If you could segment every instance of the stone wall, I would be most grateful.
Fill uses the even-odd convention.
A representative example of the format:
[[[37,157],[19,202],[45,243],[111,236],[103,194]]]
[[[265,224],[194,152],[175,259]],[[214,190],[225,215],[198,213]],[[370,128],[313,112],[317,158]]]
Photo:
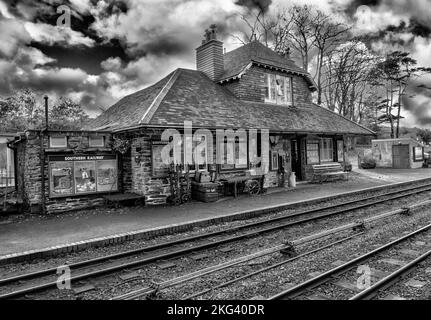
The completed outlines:
[[[151,151],[152,145],[152,141],[161,141],[161,131],[152,131],[140,131],[137,136],[133,137],[132,140],[130,154],[130,159],[127,159],[123,162],[125,171],[125,176],[131,177],[131,190],[134,192],[145,196],[145,205],[159,205],[167,203],[167,199],[170,195],[170,185],[167,177],[163,178],[157,178],[152,176],[152,156]],[[132,172],[128,172],[129,168]]]
[[[103,199],[101,194],[86,195],[62,197],[58,198],[50,198],[49,193],[49,183],[48,160],[49,155],[72,154],[77,155],[94,154],[98,149],[89,147],[88,133],[77,131],[71,132],[71,131],[48,133],[57,136],[68,135],[68,146],[64,149],[55,150],[49,147],[49,139],[47,134],[41,135],[40,131],[30,130],[22,138],[21,142],[16,143],[17,162],[17,189],[23,200],[23,209],[27,212],[42,212],[43,193],[45,197],[45,205],[46,213],[56,213],[97,206],[103,203]],[[109,134],[105,134],[105,147],[101,148],[106,153],[109,149],[111,138]],[[44,158],[44,175],[42,178],[42,158]],[[42,138],[42,150],[41,147],[41,136]],[[43,150],[43,155],[40,151]],[[42,181],[44,181],[44,187]]]

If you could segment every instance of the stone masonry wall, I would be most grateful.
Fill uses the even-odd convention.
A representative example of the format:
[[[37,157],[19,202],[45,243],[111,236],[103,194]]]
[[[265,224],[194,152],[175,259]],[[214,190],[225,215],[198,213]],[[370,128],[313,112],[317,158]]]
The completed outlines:
[[[132,182],[131,187],[132,191],[145,196],[145,205],[157,205],[166,204],[167,199],[170,195],[170,185],[167,177],[165,178],[160,178],[152,177],[152,166],[151,141],[160,141],[161,137],[161,131],[144,131],[132,139],[130,159],[130,165]]]
[[[39,131],[28,131],[24,140],[17,144],[17,151],[18,169],[17,176],[18,192],[22,197],[25,211],[30,212],[40,212],[42,208],[42,181],[41,158],[41,135]],[[67,154],[74,150],[78,154],[91,154],[88,141],[88,133],[72,132],[59,132],[52,134],[57,136],[68,135],[68,145],[66,149],[55,152],[49,146],[49,139],[46,134],[43,138],[43,145],[45,161],[44,162],[45,202],[46,214],[55,213],[97,206],[103,204],[103,199],[100,194],[52,198],[49,197],[49,176],[48,155]],[[109,135],[105,135],[105,147],[109,146],[111,140]]]

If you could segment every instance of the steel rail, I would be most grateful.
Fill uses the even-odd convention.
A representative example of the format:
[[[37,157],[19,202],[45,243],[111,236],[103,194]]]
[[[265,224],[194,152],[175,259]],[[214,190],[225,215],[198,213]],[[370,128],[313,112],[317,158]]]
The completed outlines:
[[[303,293],[304,292],[331,280],[333,276],[345,273],[357,264],[381,252],[417,235],[423,232],[427,231],[431,228],[431,224],[430,224],[395,240],[371,251],[346,263],[342,265],[332,269],[318,276],[297,285],[287,290],[281,292],[269,298],[268,300],[287,300]]]
[[[269,249],[267,249],[220,264],[213,266],[172,279],[159,283],[153,283],[152,287],[146,287],[112,298],[112,300],[128,300],[137,298],[146,294],[151,294],[157,291],[183,283],[190,280],[219,271],[232,267],[236,265],[260,258],[264,256],[273,254],[289,247],[286,245],[279,245]],[[296,256],[292,259],[286,260],[268,269],[278,266],[324,249],[348,240],[359,235],[363,235],[363,231],[350,236],[349,236],[325,246],[303,254]],[[303,244],[306,242],[313,241],[317,239],[325,237],[329,235],[338,233],[347,229],[351,229],[352,225],[349,225],[349,228],[340,229],[338,228],[332,229],[324,234],[320,233],[311,238],[294,240],[292,243],[299,243]],[[156,289],[152,288],[153,286],[158,288]],[[355,224],[353,227],[358,225],[360,224]]]
[[[166,242],[154,245],[126,251],[70,264],[67,266],[71,269],[82,267],[120,258],[142,253],[146,253],[184,243],[212,237],[249,228],[280,221],[317,212],[348,205],[371,199],[407,191],[411,191],[431,186],[431,184],[427,185],[414,187],[399,191],[400,190],[374,196],[364,199],[350,201],[320,208],[309,209],[292,214],[260,221],[249,223],[243,225],[222,230]],[[360,205],[343,210],[332,212],[329,214],[318,216],[315,219],[323,218],[342,213],[359,209],[381,203],[412,195],[413,194],[431,191],[431,187],[414,192],[409,192],[405,194]],[[11,277],[0,279],[0,285],[50,274],[55,274],[58,268],[50,268]],[[301,223],[310,221],[309,219],[298,222]],[[286,227],[281,224],[280,228]],[[290,226],[290,223],[285,226]]]
[[[210,288],[193,294],[188,296],[181,300],[189,300],[196,297],[200,296],[204,294],[229,285],[237,282],[254,276],[260,274],[288,263],[304,257],[318,252],[329,248],[363,234],[365,233],[361,232],[356,234],[349,236],[313,250],[303,253],[291,258],[277,263],[242,276],[220,284]]]
[[[277,251],[282,250],[283,246],[278,246],[271,249],[267,249],[257,253],[247,256],[241,257],[232,261],[229,261],[220,265],[211,267],[160,283],[153,283],[153,286],[158,288],[146,287],[112,298],[115,300],[129,300],[138,298],[144,295],[149,295],[163,289],[174,286],[201,276],[225,269],[241,263],[245,262],[267,255],[274,253]],[[408,212],[411,209],[426,205],[431,204],[431,201],[427,201],[410,206],[412,207],[399,209],[391,211],[365,219],[362,221],[351,223],[327,230],[298,239],[289,242],[290,246],[297,246],[351,229],[355,230],[362,227],[366,224],[387,218],[391,216]],[[303,256],[303,254],[292,259],[274,265],[257,272],[258,273],[271,269]],[[363,233],[361,232],[330,245],[331,246],[335,244],[352,238]],[[235,279],[226,283],[229,284],[237,281],[242,278],[246,278],[255,274],[254,272],[250,275],[245,275],[237,280]],[[220,284],[222,285],[205,290],[202,294],[217,288],[225,286],[225,284]],[[201,295],[199,292],[186,298],[187,299]],[[325,249],[324,248],[315,250],[307,254],[316,252]]]
[[[370,287],[357,294],[348,300],[367,300],[371,299],[377,295],[380,291],[385,289],[391,286],[398,281],[398,279],[402,277],[412,271],[419,264],[431,256],[431,249],[429,251],[418,257],[407,264],[376,283]]]
[[[85,273],[71,277],[70,281],[76,281],[117,271],[125,268],[132,267],[149,263],[162,259],[170,258],[183,255],[188,253],[213,247],[268,232],[283,229],[292,226],[325,218],[342,213],[348,212],[380,203],[396,199],[431,190],[431,188],[426,188],[430,185],[409,188],[374,196],[366,199],[371,199],[381,197],[400,192],[411,191],[406,194],[399,195],[346,209],[320,215],[257,230],[248,232],[238,236],[233,236],[215,241],[202,244],[192,247],[154,255],[146,258],[109,267]],[[365,199],[360,199],[321,208],[316,208],[284,216],[248,224],[215,232],[199,235],[159,244],[101,257],[80,262],[69,265],[71,269],[90,265],[139,253],[146,253],[181,243],[214,236],[260,225],[272,223],[278,221],[329,209],[363,201]],[[56,282],[52,281],[3,294],[0,294],[0,299],[6,299],[24,295],[24,294],[37,291],[56,286]],[[56,274],[58,268],[51,268],[8,278],[0,279],[0,286],[8,283],[37,277],[52,274]],[[413,192],[412,190],[423,189]]]

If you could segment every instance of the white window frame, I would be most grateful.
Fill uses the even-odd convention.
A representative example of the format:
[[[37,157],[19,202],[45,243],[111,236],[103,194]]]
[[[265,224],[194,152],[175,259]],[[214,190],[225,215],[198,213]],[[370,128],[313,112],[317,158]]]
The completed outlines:
[[[269,91],[265,93],[265,101],[266,103],[270,103],[289,106],[293,105],[293,87],[292,78],[293,77],[277,75],[279,74],[266,73],[265,75],[266,79],[265,79],[268,90]],[[275,89],[276,94],[275,99],[271,99],[271,77],[275,77],[275,81],[276,81],[280,79],[284,79],[284,101],[283,101],[279,98],[279,94],[280,88],[278,85]],[[268,93],[268,96],[266,96],[267,93]]]
[[[49,139],[49,144],[51,148],[67,148],[67,136],[53,136],[55,137],[50,136]],[[56,139],[64,138],[63,139],[64,143],[61,145],[54,145],[53,142],[53,138]]]
[[[103,136],[89,136],[89,146],[92,147],[104,147],[105,145],[105,137]],[[92,139],[94,139],[95,138],[102,138],[102,143],[100,144],[94,144],[94,140],[92,144]]]
[[[322,138],[320,142],[320,161],[321,163],[325,163],[334,162],[334,143],[332,138]],[[329,158],[325,157],[327,156],[324,147],[324,143],[325,139],[326,141],[330,141],[331,147],[330,151]],[[329,150],[328,148],[327,150]]]
[[[196,151],[197,153],[197,149],[193,146],[194,144],[194,137],[192,136],[188,138],[191,139],[192,151],[191,160],[192,158],[192,164],[189,165],[195,165],[195,169],[190,170],[191,173],[198,171],[199,172],[203,172],[208,170],[208,157],[209,159],[208,150],[208,142],[206,136],[205,139],[205,143],[206,147],[205,151],[206,163],[204,164],[200,164],[196,163],[197,156]],[[185,170],[186,165],[188,165],[187,158],[188,156],[185,145],[186,145],[186,136],[183,136],[181,140],[181,148],[183,148],[183,158],[184,172]],[[204,165],[204,167],[199,169],[199,165]]]

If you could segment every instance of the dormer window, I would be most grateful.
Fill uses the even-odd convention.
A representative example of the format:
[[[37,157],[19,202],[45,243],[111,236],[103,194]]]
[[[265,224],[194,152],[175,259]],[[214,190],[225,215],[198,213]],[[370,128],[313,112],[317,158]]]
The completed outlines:
[[[293,99],[292,81],[290,77],[272,74],[265,74],[265,102],[283,105],[292,105]]]

